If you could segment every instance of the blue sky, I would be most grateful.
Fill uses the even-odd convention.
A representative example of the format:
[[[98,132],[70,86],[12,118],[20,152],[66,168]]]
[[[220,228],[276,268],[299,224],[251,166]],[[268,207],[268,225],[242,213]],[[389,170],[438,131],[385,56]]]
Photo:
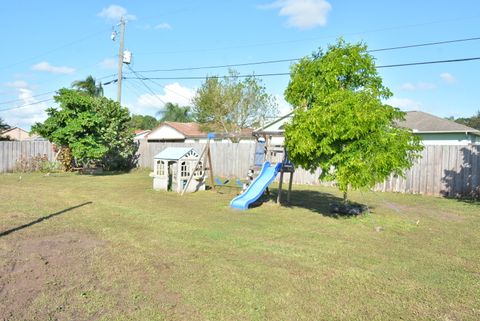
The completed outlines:
[[[364,41],[371,50],[416,44],[480,37],[480,2],[471,0],[448,1],[344,1],[326,0],[136,1],[19,1],[4,2],[0,11],[2,50],[0,64],[0,117],[13,126],[19,126],[28,130],[33,123],[46,119],[44,109],[55,104],[51,100],[53,92],[89,75],[106,82],[115,78],[118,43],[110,40],[112,29],[123,14],[128,20],[124,47],[133,53],[132,69],[147,77],[171,78],[141,82],[132,78],[124,81],[122,103],[134,113],[155,115],[167,101],[187,104],[203,80],[172,79],[184,77],[198,77],[227,74],[227,68],[153,72],[147,70],[236,64],[296,58],[308,55],[320,47],[324,48],[341,36],[348,42]],[[404,110],[420,110],[444,117],[450,116],[461,117],[470,116],[480,109],[480,88],[477,79],[480,69],[480,59],[475,61],[379,69],[380,74],[395,96],[387,102]],[[378,66],[405,63],[480,57],[480,40],[475,40],[398,50],[390,50],[372,53]],[[261,77],[268,93],[277,96],[281,112],[286,112],[289,108],[282,97],[289,80],[288,76]],[[241,74],[285,73],[289,71],[290,62],[234,67]],[[104,85],[105,96],[116,99],[116,84]],[[125,77],[134,77],[128,67],[124,66]]]

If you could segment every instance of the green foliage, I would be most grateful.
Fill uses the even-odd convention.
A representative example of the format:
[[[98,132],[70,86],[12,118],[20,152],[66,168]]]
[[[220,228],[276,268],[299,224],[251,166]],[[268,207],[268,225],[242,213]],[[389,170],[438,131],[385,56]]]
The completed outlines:
[[[160,122],[170,121],[177,122],[190,122],[194,119],[191,114],[191,108],[188,106],[180,106],[176,104],[169,102],[165,104],[165,109],[157,113],[158,116],[161,116]]]
[[[7,123],[6,124],[2,118],[0,118],[0,133],[1,133],[11,128]],[[10,137],[8,136],[4,137],[0,136],[0,141],[10,140]]]
[[[4,121],[0,116],[0,133],[6,130],[10,129],[10,126],[6,123]]]
[[[304,58],[297,64],[293,66],[291,80],[285,94],[288,102],[297,107],[292,122],[286,126],[285,138],[290,159],[297,165],[312,171],[318,168],[322,169],[321,180],[335,180],[340,190],[344,192],[345,198],[349,188],[356,189],[364,187],[371,187],[387,178],[391,174],[402,175],[403,171],[411,166],[422,149],[419,139],[406,129],[395,127],[395,123],[403,119],[405,114],[398,109],[382,103],[381,99],[390,97],[391,93],[382,83],[381,79],[377,74],[372,56],[367,53],[366,46],[362,44],[350,45],[341,40],[335,45],[330,47],[326,53],[319,52],[311,57]]]
[[[240,80],[237,72],[230,70],[229,75],[223,78],[215,77],[209,77],[198,90],[193,100],[193,110],[196,120],[205,126],[205,128],[211,130],[219,130],[232,135],[239,134],[243,128],[259,126],[266,117],[275,115],[277,112],[277,105],[274,98],[265,92],[265,88],[259,79],[252,76]]]
[[[135,114],[131,116],[131,119],[128,123],[128,127],[132,130],[150,130],[157,126],[159,122],[158,121],[155,117],[147,115],[135,115]]]
[[[470,116],[472,117],[463,118],[451,119],[458,123],[471,127],[475,129],[480,130],[480,110],[478,110],[476,115]]]
[[[103,96],[103,88],[100,82],[97,84],[96,80],[90,75],[84,80],[78,80],[73,82],[72,84],[72,88],[91,96],[98,97]]]
[[[123,169],[129,167],[135,152],[132,134],[127,125],[130,119],[128,109],[121,107],[118,103],[104,97],[96,97],[85,95],[74,90],[61,89],[55,99],[60,109],[52,108],[47,109],[48,119],[43,123],[37,123],[32,127],[32,131],[37,133],[63,148],[68,147],[76,161],[84,166],[103,166],[106,170]]]

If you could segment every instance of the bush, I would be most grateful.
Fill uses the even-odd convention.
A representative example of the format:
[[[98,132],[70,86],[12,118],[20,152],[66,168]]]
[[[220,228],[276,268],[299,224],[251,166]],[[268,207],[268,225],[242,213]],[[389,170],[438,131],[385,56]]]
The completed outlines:
[[[42,155],[38,154],[35,156],[29,157],[22,155],[19,160],[16,161],[15,172],[54,172],[60,170],[60,164],[57,162],[53,162],[49,161],[46,154]]]

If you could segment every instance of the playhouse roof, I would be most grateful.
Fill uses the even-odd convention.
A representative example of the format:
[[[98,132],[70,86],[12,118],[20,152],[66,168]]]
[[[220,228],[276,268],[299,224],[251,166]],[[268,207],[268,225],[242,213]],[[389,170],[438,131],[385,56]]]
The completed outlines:
[[[198,154],[193,148],[189,147],[168,147],[153,157],[156,159],[177,160],[178,160],[182,158],[191,151],[193,150],[193,151],[197,156]]]

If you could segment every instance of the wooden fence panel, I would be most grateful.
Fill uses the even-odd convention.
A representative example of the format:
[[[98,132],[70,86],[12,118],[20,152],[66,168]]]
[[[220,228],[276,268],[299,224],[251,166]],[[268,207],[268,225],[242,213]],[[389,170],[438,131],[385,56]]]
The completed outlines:
[[[15,170],[18,161],[23,158],[29,158],[37,156],[42,156],[46,155],[49,160],[53,160],[55,155],[53,151],[52,144],[47,141],[0,141],[0,172],[10,172]]]

